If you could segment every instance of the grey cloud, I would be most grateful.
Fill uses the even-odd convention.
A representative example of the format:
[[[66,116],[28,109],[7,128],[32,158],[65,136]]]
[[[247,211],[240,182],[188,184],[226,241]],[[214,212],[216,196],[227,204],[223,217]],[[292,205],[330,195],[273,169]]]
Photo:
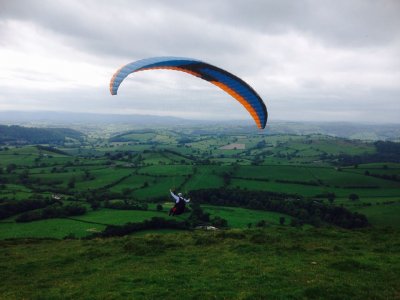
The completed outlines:
[[[7,47],[20,32],[7,32],[7,23],[16,20],[34,28],[51,39],[56,37],[65,45],[98,61],[112,72],[121,64],[149,56],[175,55],[199,58],[222,67],[244,78],[266,99],[271,118],[346,120],[351,115],[359,121],[374,118],[378,120],[398,122],[400,89],[393,88],[400,79],[399,67],[400,35],[400,1],[345,0],[331,1],[254,0],[186,1],[181,0],[161,1],[154,0],[138,1],[67,1],[39,0],[12,1],[0,0],[0,47]],[[178,82],[177,90],[168,87],[168,83],[156,80],[153,86],[143,78],[136,78],[138,86],[117,99],[111,98],[107,93],[108,78],[104,80],[104,91],[96,91],[88,88],[42,92],[22,87],[17,91],[2,91],[0,96],[3,100],[12,99],[18,107],[38,107],[69,110],[73,109],[106,111],[112,109],[119,112],[133,107],[138,110],[160,112],[180,116],[186,112],[208,118],[219,114],[224,118],[231,117],[224,113],[226,97],[201,84],[185,87],[186,82],[171,75],[171,82]],[[47,76],[39,71],[25,75],[23,66],[17,66],[12,75],[21,79],[34,81]],[[232,116],[248,116],[237,103],[229,107]],[[199,106],[185,104],[186,99],[195,99]],[[65,61],[75,58],[64,56]],[[128,99],[138,99],[134,103]]]
[[[399,41],[400,15],[400,2],[395,0],[374,1],[370,0],[336,1],[313,1],[309,0],[295,1],[252,0],[248,1],[233,0],[227,1],[142,1],[71,1],[28,0],[24,1],[5,1],[0,14],[4,18],[15,18],[38,23],[42,26],[69,37],[75,42],[92,50],[112,55],[141,56],[141,49],[161,55],[165,53],[180,52],[197,54],[205,50],[213,50],[217,52],[221,50],[238,52],[244,48],[239,41],[232,41],[228,30],[223,30],[224,25],[233,29],[256,30],[263,34],[279,34],[291,32],[313,36],[321,42],[326,42],[345,47],[378,46],[395,41]]]
[[[370,0],[354,0],[350,1],[342,0],[337,1],[321,0],[308,0],[298,1],[284,0],[280,1],[268,0],[253,0],[247,1],[231,0],[229,1],[215,1],[205,6],[202,1],[194,4],[186,2],[183,6],[188,13],[194,10],[215,22],[225,22],[231,25],[244,27],[267,34],[279,34],[289,31],[293,31],[314,36],[322,42],[348,47],[369,46],[375,46],[379,44],[390,43],[394,40],[399,40],[400,16],[400,2],[395,0],[374,1]],[[182,1],[175,1],[181,5]]]
[[[207,51],[238,53],[246,47],[230,38],[228,34],[217,26],[210,24],[194,14],[187,14],[176,7],[160,7],[155,3],[148,2],[140,4],[133,2],[118,1],[116,6],[96,1],[84,1],[80,2],[36,1],[31,1],[25,1],[25,5],[21,6],[19,2],[9,2],[0,15],[4,18],[28,20],[56,33],[63,34],[69,43],[96,53],[114,56],[124,56],[128,58],[139,58],[145,56],[170,55],[182,55],[186,53],[195,56],[200,56]]]
[[[357,95],[345,94],[339,94],[335,97],[329,97],[322,95],[311,97],[308,95],[302,95],[290,97],[284,96],[274,98],[269,104],[270,115],[272,120],[280,119],[310,121],[348,121],[366,123],[370,122],[387,123],[399,123],[400,101],[399,102],[400,87],[399,89],[385,90],[378,89],[370,92]]]

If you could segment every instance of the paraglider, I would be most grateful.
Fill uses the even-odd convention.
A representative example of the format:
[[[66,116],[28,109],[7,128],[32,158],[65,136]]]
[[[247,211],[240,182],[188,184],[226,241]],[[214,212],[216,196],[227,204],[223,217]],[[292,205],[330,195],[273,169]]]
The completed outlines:
[[[190,202],[190,199],[184,199],[182,193],[178,193],[178,195],[174,194],[171,189],[170,192],[170,193],[172,197],[173,197],[175,201],[175,205],[174,206],[169,212],[169,216],[173,216],[182,214],[185,210],[186,203]]]
[[[261,98],[253,88],[240,78],[222,69],[199,60],[179,57],[154,57],[136,61],[128,64],[120,68],[113,76],[110,82],[110,91],[112,95],[116,95],[119,87],[122,82],[129,74],[140,71],[147,70],[162,69],[182,71],[207,81],[217,86],[223,90],[241,103],[250,114],[259,128],[264,130],[268,116],[266,106]]]

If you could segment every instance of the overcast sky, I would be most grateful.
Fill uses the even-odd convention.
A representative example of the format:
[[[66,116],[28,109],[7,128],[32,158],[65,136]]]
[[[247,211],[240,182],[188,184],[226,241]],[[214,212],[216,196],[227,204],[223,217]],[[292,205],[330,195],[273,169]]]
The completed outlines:
[[[246,0],[178,1],[146,1],[32,0],[0,0],[0,111],[16,110],[25,111],[33,110],[164,115],[201,119],[245,119],[250,117],[245,109],[235,100],[221,90],[207,82],[180,72],[162,70],[142,72],[131,75],[120,87],[118,96],[111,96],[108,89],[110,78],[120,66],[139,59],[157,56],[179,56],[195,58],[218,66],[242,78],[254,88],[265,101],[269,114],[269,120],[338,121],[378,122],[400,123],[400,0],[383,0],[289,1]]]

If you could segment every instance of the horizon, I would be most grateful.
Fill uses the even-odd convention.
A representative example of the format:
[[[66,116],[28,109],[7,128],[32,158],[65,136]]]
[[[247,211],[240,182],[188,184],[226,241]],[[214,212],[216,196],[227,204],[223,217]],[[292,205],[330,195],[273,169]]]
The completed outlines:
[[[20,110],[8,110],[4,111],[0,110],[0,116],[6,114],[47,114],[45,115],[58,114],[85,115],[111,117],[142,117],[166,119],[170,118],[176,120],[180,120],[189,122],[214,123],[219,123],[229,125],[229,122],[240,122],[240,126],[244,124],[250,126],[254,126],[253,121],[247,118],[235,119],[215,119],[193,118],[188,118],[169,115],[144,114],[138,113],[134,114],[130,113],[116,113],[94,112],[57,111],[37,110],[26,111]],[[338,120],[339,121],[325,120],[300,120],[277,119],[273,120],[268,120],[267,127],[272,124],[283,123],[296,123],[319,124],[336,124],[367,125],[400,126],[400,120],[397,122],[352,121]],[[12,119],[12,117],[8,116],[8,120]],[[2,124],[2,120],[0,118],[0,125]],[[232,123],[231,126],[236,125]],[[17,119],[15,122],[19,122]],[[70,123],[76,123],[75,121]]]

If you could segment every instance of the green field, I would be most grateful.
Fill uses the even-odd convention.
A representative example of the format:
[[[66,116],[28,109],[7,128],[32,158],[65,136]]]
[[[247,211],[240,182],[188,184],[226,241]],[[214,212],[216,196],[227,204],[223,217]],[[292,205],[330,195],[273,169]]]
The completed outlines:
[[[194,189],[211,188],[215,188],[222,187],[223,185],[223,181],[221,177],[217,175],[212,173],[212,171],[208,170],[199,170],[191,179],[191,180],[186,183],[183,188],[184,191],[188,191]]]
[[[359,155],[376,153],[372,143],[318,135],[279,135],[267,136],[255,134],[193,134],[190,130],[186,132],[164,130],[134,131],[120,137],[125,140],[120,142],[109,142],[105,139],[98,138],[95,144],[86,144],[78,148],[60,147],[72,155],[65,155],[50,151],[40,150],[35,146],[9,147],[0,151],[0,180],[5,181],[0,186],[0,199],[23,201],[36,195],[48,198],[53,194],[62,194],[64,204],[70,198],[85,203],[92,193],[100,204],[98,211],[92,211],[87,203],[88,213],[76,218],[101,224],[120,224],[136,220],[140,221],[160,214],[154,211],[123,211],[104,209],[105,192],[108,200],[129,198],[127,200],[154,202],[170,203],[169,189],[177,189],[185,193],[195,190],[212,188],[250,190],[290,194],[308,198],[317,198],[329,205],[324,195],[330,193],[336,195],[333,203],[366,214],[374,226],[400,226],[395,216],[400,213],[400,181],[395,179],[400,175],[400,164],[387,162],[369,163],[339,167],[335,164],[338,154]],[[83,236],[87,227],[72,221],[58,232],[46,230],[61,220],[44,220],[26,224],[12,223],[0,224],[4,228],[10,228],[10,234],[16,236],[40,233],[41,224],[49,224],[41,236],[57,237],[69,235]],[[249,212],[241,208],[226,208],[208,207],[207,211],[228,220],[230,226],[243,228],[260,220],[276,225],[280,215],[273,212]],[[232,143],[245,144],[245,150],[221,150],[220,147]],[[348,199],[350,194],[358,194],[359,200],[353,202]],[[290,224],[291,216],[285,216],[286,223]]]
[[[37,238],[35,237],[63,238],[71,235],[75,237],[83,237],[102,230],[107,225],[122,225],[129,222],[139,222],[150,219],[153,217],[161,217],[169,219],[175,219],[168,216],[168,211],[173,205],[172,201],[163,203],[164,211],[156,211],[154,205],[150,206],[148,211],[104,209],[89,212],[82,216],[78,216],[67,219],[51,219],[38,221],[27,223],[15,223],[12,218],[6,220],[0,223],[0,239],[19,238]],[[235,228],[247,228],[250,223],[253,228],[261,219],[265,221],[270,225],[278,225],[280,217],[285,217],[285,224],[289,224],[291,219],[290,216],[272,212],[261,211],[232,207],[218,207],[204,204],[203,208],[205,212],[210,213],[211,217],[218,216],[227,220],[230,227]],[[179,220],[184,220],[188,217],[187,213],[177,218]]]
[[[150,176],[134,174],[130,176],[125,178],[117,184],[109,188],[109,190],[113,192],[117,192],[121,193],[122,192],[126,189],[138,189],[143,188],[143,186],[146,182],[148,183],[155,179],[154,178]]]
[[[53,238],[60,239],[71,235],[75,237],[83,237],[89,235],[94,232],[98,232],[104,229],[105,225],[85,223],[67,219],[50,219],[46,220],[42,220],[28,223],[0,222],[0,239],[21,238]]]
[[[184,181],[184,177],[180,176],[181,177],[164,177],[156,178],[151,181],[148,186],[134,191],[133,194],[136,198],[141,199],[146,199],[154,197],[165,197],[165,198],[169,197],[169,190],[180,185]]]
[[[400,209],[400,198],[397,198],[396,202],[392,204],[384,204],[368,206],[357,209],[358,212],[365,214],[371,223],[382,226],[387,226],[400,228],[400,219],[399,215]]]
[[[139,169],[139,173],[148,175],[153,176],[161,175],[162,176],[181,176],[188,175],[193,173],[193,167],[189,165],[153,165],[155,166],[150,166]]]

